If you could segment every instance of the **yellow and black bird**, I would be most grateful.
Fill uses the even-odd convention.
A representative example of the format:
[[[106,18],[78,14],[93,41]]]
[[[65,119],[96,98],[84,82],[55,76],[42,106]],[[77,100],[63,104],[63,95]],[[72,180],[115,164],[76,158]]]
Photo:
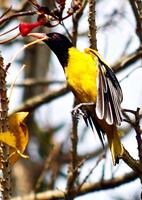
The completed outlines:
[[[75,48],[70,40],[65,36],[61,34],[57,33],[51,33],[47,34],[41,33],[31,33],[28,35],[40,39],[46,37],[44,41],[55,54],[57,57],[64,70],[67,81],[68,86],[75,96],[79,104],[72,112],[76,113],[80,110],[87,125],[90,124],[92,128],[94,125],[103,144],[103,138],[104,134],[106,134],[111,152],[114,166],[118,162],[123,152],[123,147],[120,141],[119,134],[117,129],[117,125],[120,125],[122,120],[122,116],[120,104],[121,104],[123,97],[121,88],[117,79],[111,68],[110,68],[99,54],[98,52],[90,48],[86,48],[83,53]]]

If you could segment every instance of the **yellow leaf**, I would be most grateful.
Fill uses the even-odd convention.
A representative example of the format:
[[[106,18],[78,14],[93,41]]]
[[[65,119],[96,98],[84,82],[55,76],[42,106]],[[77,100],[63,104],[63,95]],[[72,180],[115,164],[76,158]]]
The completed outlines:
[[[27,156],[23,154],[24,151],[28,143],[28,131],[27,127],[24,123],[23,121],[26,117],[28,114],[28,112],[18,112],[20,113],[15,113],[10,116],[8,120],[9,124],[9,131],[7,132],[2,133],[0,136],[0,141],[4,142],[5,143],[10,146],[10,150],[9,148],[10,154],[9,159],[9,163],[13,165],[17,160],[21,157],[27,158]],[[0,167],[1,165],[1,160],[2,158],[0,156]]]
[[[14,148],[16,148],[16,137],[13,135],[14,134],[8,131],[6,132],[4,132],[0,133],[0,141]]]
[[[15,127],[19,126],[20,122],[21,124],[27,116],[28,114],[28,112],[20,112],[12,114],[9,118],[9,124],[10,130],[15,128]]]
[[[24,123],[23,121],[26,117],[28,114],[28,112],[19,112],[14,114],[9,117],[9,127],[11,132],[13,133],[16,138],[16,152],[15,149],[11,148],[10,149],[10,154],[12,154],[14,155],[10,157],[9,161],[12,165],[13,164],[19,159],[21,155],[25,155],[23,153],[27,145],[29,137],[28,136],[28,131],[27,127]]]

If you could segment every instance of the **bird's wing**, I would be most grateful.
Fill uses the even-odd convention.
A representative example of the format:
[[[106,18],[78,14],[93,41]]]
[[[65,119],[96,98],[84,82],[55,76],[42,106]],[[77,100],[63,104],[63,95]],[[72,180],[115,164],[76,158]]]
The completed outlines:
[[[121,107],[121,105],[120,105],[123,99],[123,96],[121,88],[117,79],[114,73],[110,67],[107,64],[98,52],[92,49],[88,48],[85,51],[91,55],[94,59],[98,58],[98,66],[99,70],[98,81],[97,85],[98,91],[96,103],[96,114],[99,119],[103,120],[103,119],[110,125],[114,124],[119,126],[122,120]]]

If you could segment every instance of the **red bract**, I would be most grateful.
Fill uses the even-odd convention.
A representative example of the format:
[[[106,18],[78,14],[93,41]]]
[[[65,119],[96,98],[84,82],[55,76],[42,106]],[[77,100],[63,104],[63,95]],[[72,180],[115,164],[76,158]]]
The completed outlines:
[[[24,37],[28,35],[34,28],[42,26],[50,27],[51,28],[57,26],[59,23],[60,25],[62,21],[66,19],[72,15],[79,9],[81,5],[80,0],[72,0],[71,6],[68,10],[66,15],[64,17],[63,14],[65,8],[66,0],[54,0],[54,1],[57,5],[56,4],[55,9],[50,10],[47,6],[40,6],[36,0],[28,0],[36,9],[37,10],[36,15],[37,13],[37,21],[32,23],[20,23],[19,26],[17,26],[1,34],[0,35],[1,36],[5,35],[9,33],[17,28],[19,28],[19,33],[16,35],[12,37],[5,40],[0,41],[0,44],[4,44],[9,42],[15,39],[20,35]],[[49,0],[51,1],[53,0]]]
[[[20,23],[19,26],[19,30],[21,35],[23,36],[27,36],[33,29],[42,25],[43,25],[43,22],[41,21],[36,21],[38,22],[30,23]]]

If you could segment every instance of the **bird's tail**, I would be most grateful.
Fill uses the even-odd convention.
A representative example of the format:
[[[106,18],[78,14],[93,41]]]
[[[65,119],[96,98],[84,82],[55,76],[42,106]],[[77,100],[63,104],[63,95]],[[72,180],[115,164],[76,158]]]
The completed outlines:
[[[110,131],[112,132],[106,134],[107,136],[108,142],[112,157],[113,164],[115,165],[119,162],[119,158],[122,156],[123,152],[123,145],[121,143],[119,136],[120,135],[116,128],[114,129],[116,130]]]
[[[113,164],[116,165],[118,162],[119,164],[119,158],[122,156],[123,152],[123,145],[121,143],[120,138],[120,134],[115,125],[109,125],[104,121],[106,120],[100,120],[96,117],[95,113],[88,109],[87,112],[87,119],[85,116],[84,119],[88,127],[89,124],[92,128],[93,130],[93,124],[95,127],[97,132],[103,146],[104,146],[104,136],[106,133],[108,142],[112,157]]]
[[[120,133],[115,125],[111,125],[107,124],[105,120],[102,120],[98,119],[94,111],[93,113],[91,108],[90,110],[89,107],[86,111],[86,115],[84,117],[85,122],[87,126],[91,125],[92,130],[94,130],[94,126],[96,130],[103,146],[104,146],[104,135],[107,135],[108,144],[111,152],[113,164],[116,165],[118,162],[119,164],[119,158],[122,156],[123,152],[123,145],[121,144],[120,137],[121,134]]]

